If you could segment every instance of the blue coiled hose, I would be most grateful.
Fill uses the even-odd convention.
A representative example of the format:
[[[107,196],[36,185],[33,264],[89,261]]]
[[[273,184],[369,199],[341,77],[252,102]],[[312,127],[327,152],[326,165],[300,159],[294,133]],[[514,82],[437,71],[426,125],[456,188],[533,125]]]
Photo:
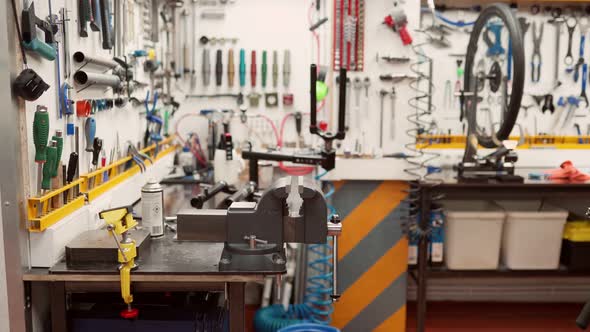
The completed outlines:
[[[292,325],[304,323],[315,323],[327,325],[331,323],[331,315],[334,309],[330,295],[332,292],[332,268],[331,255],[332,245],[329,239],[325,244],[319,244],[309,245],[307,251],[316,258],[308,263],[308,269],[313,272],[307,279],[307,285],[304,303],[300,304],[290,305],[286,312],[282,305],[278,304],[259,309],[256,314],[254,320],[256,332],[275,332],[282,328]],[[326,199],[330,198],[335,192],[335,185],[331,182],[327,180],[328,191],[325,195]],[[332,205],[328,204],[328,208],[331,216],[337,212]],[[319,180],[328,172],[326,171],[316,176],[315,179]]]

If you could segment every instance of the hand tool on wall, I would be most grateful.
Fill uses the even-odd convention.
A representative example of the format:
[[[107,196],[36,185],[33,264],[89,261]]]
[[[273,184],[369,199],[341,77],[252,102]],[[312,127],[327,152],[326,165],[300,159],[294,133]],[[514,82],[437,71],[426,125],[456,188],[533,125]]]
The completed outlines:
[[[289,88],[290,83],[291,67],[291,55],[290,50],[285,50],[284,52],[283,67],[283,85],[285,88]]]
[[[266,88],[267,80],[267,51],[265,50],[263,50],[262,55],[261,74],[261,82],[262,88]]]
[[[582,132],[579,124],[577,123],[574,124],[574,130],[575,128],[578,138],[578,144],[584,144],[584,141],[582,137]]]
[[[548,94],[544,96],[544,102],[542,108],[542,113],[544,113],[549,110],[552,115],[555,112],[555,108],[553,100],[553,95],[549,94]]]
[[[203,49],[202,62],[202,76],[203,84],[205,87],[209,86],[210,82],[211,70],[210,58],[210,54],[209,49]]]
[[[100,20],[101,24],[102,44],[102,48],[109,50],[113,48],[113,38],[111,22],[110,23],[111,17],[111,13],[110,4],[109,0],[100,0],[100,11],[101,16]]]
[[[68,12],[66,8],[62,8],[60,11],[62,30],[61,28],[62,36],[62,41],[64,57],[64,63],[63,61],[64,71],[64,76],[67,80],[69,78],[71,73],[70,62],[70,54],[68,38],[69,38],[68,26],[69,22]]]
[[[335,0],[333,17],[334,19],[334,41],[332,55],[333,65],[333,69],[337,70],[341,67],[351,70],[355,70],[362,71],[364,66],[364,53],[365,9],[365,0],[352,1],[348,0]]]
[[[384,22],[387,26],[391,28],[394,32],[398,32],[402,41],[403,45],[406,46],[412,44],[412,38],[409,33],[407,27],[408,22],[407,17],[404,11],[400,10],[396,10],[389,15],[385,17]]]
[[[215,76],[216,80],[216,86],[221,86],[222,84],[223,67],[222,60],[222,51],[220,48],[216,53]]]
[[[189,14],[187,10],[183,9],[181,13],[181,17],[183,21],[183,41],[182,46],[183,70],[183,74],[187,74],[191,72],[190,65],[190,52],[188,39],[189,37],[189,23],[188,18]],[[194,32],[193,37],[194,39]]]
[[[362,81],[359,77],[355,77],[357,78],[354,78],[352,85],[355,91],[355,106],[356,108],[360,107],[360,101],[361,91],[363,87],[363,85]]]
[[[251,53],[250,75],[251,81],[251,85],[252,87],[256,87],[257,72],[256,55],[256,51],[253,50]]]
[[[574,81],[578,83],[580,72],[582,66],[585,62],[585,47],[586,35],[590,27],[590,21],[586,18],[584,18],[577,23],[580,28],[580,41],[579,54],[579,58],[575,66],[574,77]]]
[[[385,98],[388,94],[389,93],[385,90],[383,89],[379,91],[380,99],[380,112],[379,133],[379,147],[383,149],[383,141],[384,123],[385,103]]]
[[[133,218],[131,206],[127,206],[106,210],[99,213],[100,218],[104,220],[107,225],[107,229],[109,233],[115,241],[118,249],[118,257],[120,276],[121,294],[124,301],[127,306],[120,314],[122,318],[129,319],[135,319],[138,315],[138,310],[131,307],[134,298],[131,294],[131,270],[137,267],[135,260],[137,255],[136,242],[130,236],[129,231],[133,229],[137,226],[137,222]],[[117,236],[121,236],[121,240],[118,240]]]
[[[58,28],[56,24],[52,24],[45,20],[38,18],[35,13],[34,2],[31,2],[29,8],[22,11],[22,34],[23,44],[25,48],[35,52],[44,58],[51,61],[55,60],[56,56],[56,50],[53,45],[55,44],[55,39],[54,35],[58,32]],[[37,38],[37,29],[40,29],[44,34],[44,42]]]
[[[569,128],[574,117],[575,111],[579,106],[579,99],[574,96],[570,96],[568,97],[567,98],[567,113],[565,118],[562,124],[561,129],[562,130],[565,128]]]
[[[48,190],[52,189],[51,186],[51,180],[53,172],[56,168],[57,148],[57,141],[52,140],[49,145],[46,149],[46,161],[43,165],[42,177],[42,181],[41,188],[44,190]]]
[[[196,34],[197,26],[197,17],[196,13],[198,2],[196,1],[192,1],[192,7],[191,11],[192,19],[192,33],[191,48],[192,57],[191,66],[192,70],[191,81],[191,89],[194,89],[196,85],[196,50],[197,44],[196,40],[197,32]],[[231,51],[233,57],[233,50],[229,50]]]
[[[486,54],[488,57],[492,57],[501,55],[505,53],[505,49],[502,46],[502,34],[503,25],[500,23],[489,23],[486,28],[486,31],[483,35],[483,39],[488,47]],[[494,35],[494,40],[490,39],[490,34]]]
[[[390,99],[391,104],[390,106],[391,108],[390,113],[391,111],[390,118],[390,138],[391,140],[395,140],[395,130],[396,126],[395,117],[396,92],[395,88],[392,88],[390,95],[391,101]]]
[[[60,92],[59,96],[60,100],[60,106],[63,110],[62,112],[66,117],[66,136],[74,136],[74,124],[72,118],[74,111],[74,106],[70,96],[71,87],[68,83],[64,83],[60,89]]]
[[[240,87],[244,87],[246,83],[246,68],[245,55],[245,51],[244,49],[240,49],[240,54],[239,73]]]
[[[51,173],[51,177],[55,177],[58,175],[59,169],[58,170],[60,163],[61,165],[61,160],[63,149],[63,132],[60,130],[56,130],[56,132],[54,136],[52,136],[51,140],[56,142],[56,162],[54,166],[55,166]]]
[[[94,171],[98,169],[98,163],[100,154],[103,146],[103,142],[101,138],[95,137],[92,146],[93,146],[92,151],[92,159],[91,163],[93,167],[92,166],[91,171]]]
[[[235,73],[234,52],[231,48],[228,52],[228,58],[227,73],[228,87],[230,87],[230,88],[234,86]]]
[[[40,197],[42,194],[42,189],[43,167],[47,160],[47,147],[49,135],[49,118],[46,106],[38,105],[34,115],[33,128],[33,139],[35,147],[35,161],[38,165],[37,180],[37,192]]]
[[[67,168],[66,177],[66,183],[69,184],[73,182],[76,177],[77,170],[79,159],[78,153],[76,152],[72,152],[69,157]],[[72,199],[74,199],[72,198],[78,194],[73,190],[69,190],[67,194],[66,202]]]
[[[100,0],[89,0],[90,2],[90,27],[92,31],[99,32],[101,31],[101,17]]]
[[[87,25],[90,20],[91,14],[91,9],[90,0],[78,0],[78,15],[79,37],[88,37]]]
[[[94,151],[93,150],[93,143],[95,138],[96,132],[96,123],[94,118],[90,117],[88,117],[85,122],[85,128],[84,126],[85,131],[86,145],[85,151],[90,152]]]
[[[532,32],[533,34],[533,53],[531,61],[531,81],[536,83],[540,82],[542,61],[541,46],[544,30],[544,23],[541,23],[540,30],[537,30],[537,22],[533,22]]]
[[[585,102],[586,107],[590,106],[586,91],[588,76],[588,64],[584,63],[582,66],[582,80],[580,98],[581,99]]]
[[[573,34],[577,25],[577,20],[575,17],[571,16],[565,20],[565,23],[567,27],[568,31],[568,44],[566,57],[564,58],[564,62],[567,67],[568,65],[568,68],[572,66],[574,62],[573,53],[572,55],[573,38]]]
[[[273,88],[277,88],[278,86],[278,71],[279,73],[278,66],[279,68],[278,61],[278,51],[274,50],[276,51],[273,51],[272,73]]]
[[[559,78],[560,70],[559,72],[560,54],[561,26],[564,22],[563,18],[559,17],[553,19],[549,21],[555,27],[556,31],[555,42],[555,47],[554,78],[555,88],[561,85]]]

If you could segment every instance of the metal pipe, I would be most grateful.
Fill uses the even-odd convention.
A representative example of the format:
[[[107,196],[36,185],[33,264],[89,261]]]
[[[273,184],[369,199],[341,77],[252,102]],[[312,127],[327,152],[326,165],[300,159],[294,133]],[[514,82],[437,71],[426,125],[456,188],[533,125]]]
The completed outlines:
[[[85,64],[89,63],[92,64],[109,68],[116,68],[119,64],[113,60],[108,58],[100,57],[89,56],[80,51],[78,51],[74,53],[73,58],[76,63]]]
[[[109,86],[116,89],[121,87],[121,80],[118,76],[107,74],[94,73],[90,72],[82,71],[77,71],[74,75],[74,79],[77,84],[84,85],[98,85]]]

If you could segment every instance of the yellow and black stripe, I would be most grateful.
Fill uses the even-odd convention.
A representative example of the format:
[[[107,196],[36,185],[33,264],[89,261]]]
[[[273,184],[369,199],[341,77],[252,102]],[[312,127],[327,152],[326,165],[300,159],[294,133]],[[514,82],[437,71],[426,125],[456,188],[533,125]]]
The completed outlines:
[[[332,203],[343,220],[343,231],[339,243],[339,285],[342,297],[335,305],[332,324],[344,332],[377,331],[399,332],[405,331],[406,311],[406,280],[408,245],[401,226],[402,214],[402,203],[406,195],[407,183],[399,181],[350,181],[336,183],[336,191],[332,199]]]

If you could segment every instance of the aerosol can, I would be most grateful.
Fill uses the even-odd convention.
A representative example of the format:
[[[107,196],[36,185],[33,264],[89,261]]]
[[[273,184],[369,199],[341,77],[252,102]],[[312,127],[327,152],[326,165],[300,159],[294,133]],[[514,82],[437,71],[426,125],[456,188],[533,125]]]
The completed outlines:
[[[150,179],[141,189],[142,215],[142,226],[149,230],[152,237],[159,237],[164,235],[164,223],[163,200],[163,190],[159,182],[154,179]]]

